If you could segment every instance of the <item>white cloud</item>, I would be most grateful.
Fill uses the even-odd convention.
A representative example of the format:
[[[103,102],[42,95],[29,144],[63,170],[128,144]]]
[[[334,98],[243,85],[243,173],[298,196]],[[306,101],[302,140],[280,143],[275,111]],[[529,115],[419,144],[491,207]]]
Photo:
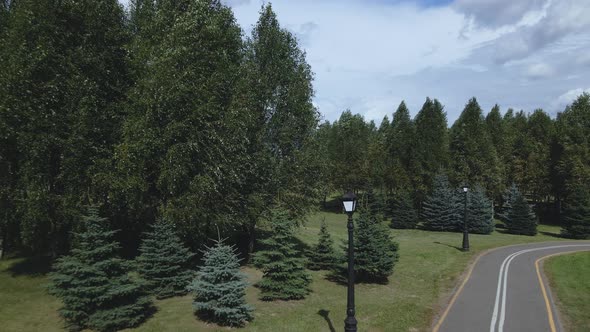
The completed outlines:
[[[494,60],[502,64],[512,60],[516,60],[525,58],[531,54],[562,39],[571,34],[580,34],[587,35],[590,24],[590,1],[568,0],[555,0],[548,2],[546,9],[546,14],[535,24],[521,27],[513,32],[502,36],[494,46]]]
[[[585,89],[581,88],[575,88],[577,89],[572,89],[562,94],[558,97],[551,103],[551,107],[556,111],[564,111],[565,107],[571,104],[577,97],[581,95],[585,92],[590,94],[590,88]]]
[[[540,9],[547,0],[456,0],[453,5],[458,10],[473,18],[479,24],[485,26],[496,27],[506,25],[515,24],[521,20],[532,11]]]
[[[555,72],[554,68],[549,65],[545,63],[535,63],[527,67],[525,75],[529,78],[532,79],[541,79],[548,78],[554,75],[556,73]]]

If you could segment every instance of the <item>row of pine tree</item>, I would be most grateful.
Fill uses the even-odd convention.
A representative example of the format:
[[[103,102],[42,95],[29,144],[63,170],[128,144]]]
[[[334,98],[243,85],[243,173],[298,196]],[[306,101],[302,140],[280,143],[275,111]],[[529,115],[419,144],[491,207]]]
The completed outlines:
[[[522,214],[542,222],[561,224],[564,235],[577,238],[590,237],[590,216],[586,211],[590,204],[590,94],[584,93],[553,119],[540,108],[531,113],[509,109],[503,115],[497,105],[485,116],[476,99],[469,100],[459,117],[449,129],[443,105],[437,100],[428,98],[413,119],[403,101],[390,120],[387,115],[379,126],[347,110],[333,123],[325,122],[319,126],[317,135],[323,158],[321,166],[325,175],[322,185],[325,206],[331,192],[352,189],[359,191],[374,190],[387,203],[389,214],[395,217],[393,227],[413,228],[420,221],[427,230],[456,230],[462,218],[462,195],[457,190],[464,185],[469,186],[469,216],[483,218],[481,222],[472,222],[475,232],[489,233],[493,228],[493,218],[509,208],[510,193],[514,185],[530,208],[523,208]]]
[[[56,260],[50,278],[49,292],[62,300],[63,305],[60,312],[70,330],[112,331],[137,326],[146,320],[154,311],[152,298],[162,299],[186,294],[190,292],[194,295],[193,308],[196,315],[201,319],[223,325],[240,327],[253,319],[253,307],[246,303],[245,295],[248,284],[246,275],[240,271],[240,260],[234,247],[227,244],[220,238],[203,251],[202,263],[197,269],[193,264],[194,253],[183,244],[174,225],[163,220],[156,222],[150,231],[145,233],[140,248],[140,255],[133,261],[122,259],[119,254],[120,247],[106,219],[99,216],[96,208],[90,208],[80,224],[84,227],[76,235],[71,253]],[[261,247],[255,254],[253,262],[263,273],[263,277],[256,285],[260,290],[260,299],[266,301],[304,299],[311,291],[310,286],[312,279],[306,268],[331,271],[331,275],[337,280],[345,280],[346,270],[344,249],[341,256],[337,255],[325,222],[321,226],[318,242],[305,258],[294,235],[295,222],[284,209],[272,210],[270,221],[270,235],[261,242]],[[398,245],[392,239],[377,211],[369,208],[362,210],[355,226],[357,234],[355,264],[357,280],[363,282],[386,282],[398,258]]]

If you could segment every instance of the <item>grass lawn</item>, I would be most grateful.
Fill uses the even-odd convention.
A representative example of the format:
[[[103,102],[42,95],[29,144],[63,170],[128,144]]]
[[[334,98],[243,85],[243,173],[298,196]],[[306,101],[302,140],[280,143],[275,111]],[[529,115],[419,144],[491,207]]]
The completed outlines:
[[[470,235],[471,251],[467,253],[459,251],[463,234],[458,233],[430,232],[418,230],[390,230],[400,245],[400,259],[387,285],[361,284],[356,286],[356,304],[359,329],[363,331],[428,331],[433,318],[444,304],[461,274],[476,254],[486,249],[520,243],[558,240],[559,228],[552,226],[539,226],[540,234],[534,237],[518,236],[495,232],[491,235]],[[285,302],[265,302],[257,300],[258,290],[252,286],[247,291],[248,302],[255,306],[255,320],[242,331],[320,331],[343,330],[346,304],[346,287],[326,280],[324,272],[313,272],[312,292],[305,300]],[[56,312],[59,304],[54,298],[46,294],[43,287],[46,280],[43,275],[29,275],[14,273],[14,265],[22,263],[22,259],[13,259],[0,262],[0,319],[3,331],[56,331],[62,329],[63,323]],[[203,323],[194,318],[192,314],[190,295],[155,302],[159,312],[134,331],[226,331],[230,329]],[[312,245],[317,239],[321,221],[324,217],[337,246],[347,237],[346,215],[322,212],[315,215],[299,230],[298,236],[303,243]],[[253,284],[261,278],[261,272],[246,266],[245,271]]]
[[[571,254],[549,258],[544,264],[545,272],[548,277],[554,295],[557,299],[557,303],[562,317],[562,321],[566,330],[571,332],[584,331],[590,331],[590,252],[582,252]]]

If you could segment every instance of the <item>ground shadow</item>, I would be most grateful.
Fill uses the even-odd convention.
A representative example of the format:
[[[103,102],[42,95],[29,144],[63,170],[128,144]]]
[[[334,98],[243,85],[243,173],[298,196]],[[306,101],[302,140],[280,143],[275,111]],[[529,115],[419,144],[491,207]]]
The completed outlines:
[[[453,248],[460,251],[463,251],[462,247],[452,245],[443,243],[436,241],[432,243],[442,245],[452,248]]]
[[[330,318],[329,319],[329,315],[330,311],[323,309],[322,309],[318,311],[317,314],[323,317],[326,321],[328,324],[329,329],[331,332],[335,332],[336,331]]]
[[[23,259],[23,260],[13,264],[8,270],[12,275],[13,277],[18,276],[26,275],[31,276],[38,276],[48,274],[51,270],[51,266],[53,261],[50,256],[35,256]]]
[[[325,276],[325,279],[329,281],[337,284],[343,286],[348,286],[348,269],[347,265],[341,265],[343,264],[334,266]],[[389,282],[389,277],[380,277],[370,276],[366,274],[355,271],[355,284],[372,284],[387,285]]]
[[[541,231],[538,233],[548,236],[558,238],[565,238],[562,234],[558,233],[547,232],[545,231]]]

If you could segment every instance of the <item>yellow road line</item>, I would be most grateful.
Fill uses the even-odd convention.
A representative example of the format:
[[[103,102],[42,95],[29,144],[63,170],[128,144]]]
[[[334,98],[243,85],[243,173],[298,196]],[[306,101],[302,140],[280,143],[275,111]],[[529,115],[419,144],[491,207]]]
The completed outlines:
[[[469,279],[475,266],[477,263],[480,257],[487,252],[484,252],[477,257],[471,266],[466,276],[460,286],[451,299],[445,310],[441,316],[438,322],[434,327],[432,331],[433,332],[437,332],[444,321],[454,303],[459,295],[463,289],[466,283]]]
[[[543,296],[545,301],[549,324],[550,326],[551,332],[556,332],[556,328],[551,307],[550,301],[549,301],[542,277],[540,272],[539,263],[542,260],[549,257],[559,255],[564,253],[556,253],[558,254],[553,254],[545,256],[538,258],[535,262],[535,266],[538,279],[541,287],[542,293]]]

